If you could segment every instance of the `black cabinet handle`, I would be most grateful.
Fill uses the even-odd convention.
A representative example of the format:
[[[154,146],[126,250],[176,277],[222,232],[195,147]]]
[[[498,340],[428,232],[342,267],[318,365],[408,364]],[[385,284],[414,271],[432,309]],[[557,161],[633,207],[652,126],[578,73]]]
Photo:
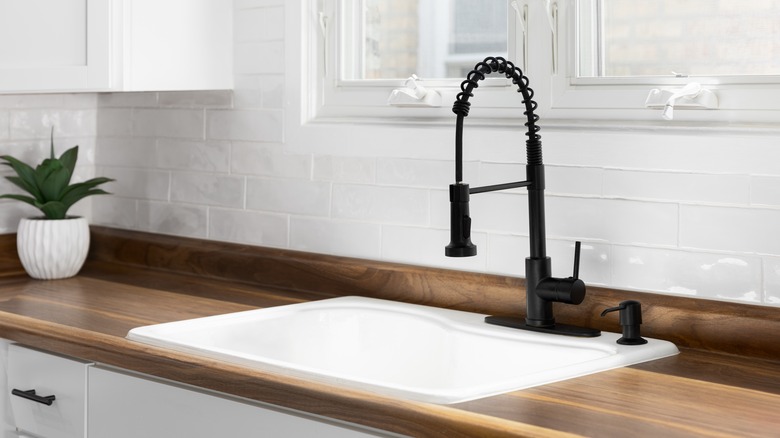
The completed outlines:
[[[12,394],[20,397],[40,403],[44,404],[49,406],[52,405],[56,397],[54,395],[46,396],[42,396],[36,395],[36,390],[30,390],[24,391],[17,389],[12,389]]]

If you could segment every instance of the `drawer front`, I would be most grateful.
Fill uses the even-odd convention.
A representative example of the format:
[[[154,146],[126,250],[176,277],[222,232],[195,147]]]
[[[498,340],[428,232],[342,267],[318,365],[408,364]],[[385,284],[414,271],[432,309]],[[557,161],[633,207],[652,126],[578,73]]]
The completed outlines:
[[[8,390],[13,393],[10,397],[15,425],[23,435],[25,431],[44,438],[85,438],[86,422],[86,388],[87,368],[89,364],[23,347],[15,344],[9,346],[8,357]]]

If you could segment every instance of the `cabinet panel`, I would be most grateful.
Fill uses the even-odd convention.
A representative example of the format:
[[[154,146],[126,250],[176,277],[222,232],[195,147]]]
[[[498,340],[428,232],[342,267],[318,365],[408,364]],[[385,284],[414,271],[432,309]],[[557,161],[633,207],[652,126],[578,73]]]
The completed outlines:
[[[343,426],[319,421],[294,414],[239,401],[98,367],[91,367],[89,371],[88,420],[89,438],[185,437],[192,438],[211,438],[220,436],[243,437],[295,437],[340,438],[382,436]]]
[[[233,85],[232,53],[233,34],[232,30],[233,2],[224,0],[66,0],[0,0],[0,93],[31,92],[120,91],[199,90],[230,89]]]
[[[8,391],[36,391],[27,398],[20,394],[11,396],[10,401],[13,414],[13,420],[17,428],[45,438],[81,438],[85,437],[87,367],[86,363],[49,354],[16,345],[10,345],[8,351]],[[45,396],[55,396],[50,405],[43,403]]]
[[[79,90],[105,88],[110,87],[109,64],[110,14],[111,2],[103,0],[0,0],[0,91],[38,91]]]

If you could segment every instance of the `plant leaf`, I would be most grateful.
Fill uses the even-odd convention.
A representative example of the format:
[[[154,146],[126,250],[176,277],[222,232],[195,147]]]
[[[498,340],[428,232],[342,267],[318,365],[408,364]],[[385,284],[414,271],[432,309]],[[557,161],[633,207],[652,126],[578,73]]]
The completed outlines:
[[[42,201],[41,197],[40,192],[37,187],[33,184],[29,183],[23,179],[17,176],[7,176],[6,179],[14,184],[18,187],[35,197],[37,201]]]
[[[53,136],[54,129],[54,125],[53,124],[51,128],[50,139],[50,157],[51,159],[55,159],[54,147]]]
[[[20,184],[11,179],[12,177],[6,177],[12,182],[29,193],[35,198],[40,200],[42,196],[36,182],[35,171],[32,167],[10,156],[6,155],[0,157],[2,159],[6,161],[6,164],[13,168],[17,174],[19,179]]]
[[[11,194],[3,194],[5,195],[0,195],[0,199],[4,198],[17,200],[20,201],[24,202],[33,206],[34,207],[38,208],[38,204],[34,198],[27,196],[23,195]]]
[[[40,186],[41,191],[47,201],[51,201],[60,200],[64,191],[68,186],[71,176],[71,174],[69,170],[63,167],[56,167],[47,177]]]
[[[84,198],[89,196],[96,195],[111,194],[101,189],[93,189],[85,186],[71,191],[60,200],[66,207],[68,209],[77,202]]]
[[[78,146],[74,146],[74,147],[66,151],[60,156],[59,160],[63,167],[67,169],[71,175],[73,175],[75,167],[78,157]]]
[[[35,168],[35,180],[36,184],[40,189],[43,196],[44,200],[52,200],[49,196],[44,190],[44,186],[45,182],[53,172],[60,168],[62,168],[62,164],[56,159],[46,159],[40,164]]]
[[[39,207],[43,212],[47,219],[64,219],[68,208],[61,202],[57,201],[51,201],[44,204]]]

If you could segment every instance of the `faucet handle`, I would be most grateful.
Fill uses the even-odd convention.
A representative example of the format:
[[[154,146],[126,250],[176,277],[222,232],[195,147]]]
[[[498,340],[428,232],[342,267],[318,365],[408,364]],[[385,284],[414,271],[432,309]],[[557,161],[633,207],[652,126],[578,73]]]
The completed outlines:
[[[573,273],[572,278],[574,279],[578,279],[579,275],[580,256],[581,248],[581,242],[576,240],[575,245],[574,261],[573,268]]]

